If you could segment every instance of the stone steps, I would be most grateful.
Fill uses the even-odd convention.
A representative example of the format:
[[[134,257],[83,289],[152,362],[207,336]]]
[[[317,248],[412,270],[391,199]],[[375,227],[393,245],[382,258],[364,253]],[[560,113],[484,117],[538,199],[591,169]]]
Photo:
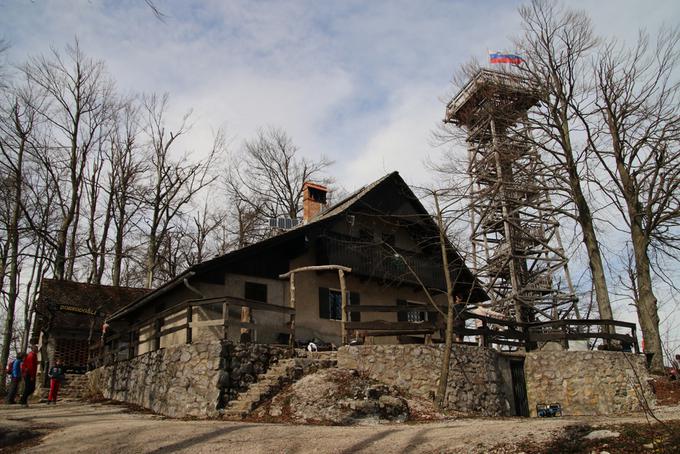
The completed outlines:
[[[337,366],[337,360],[331,359],[330,355],[326,355],[323,359],[299,358],[291,358],[281,360],[264,374],[257,375],[257,382],[251,384],[248,389],[238,394],[236,398],[228,403],[225,409],[221,410],[223,419],[238,420],[248,415],[261,404],[270,399],[286,385],[297,380],[306,374],[324,368]]]
[[[240,419],[248,414],[261,402],[275,393],[279,390],[284,379],[295,366],[295,359],[290,358],[281,360],[264,374],[257,375],[257,382],[251,384],[246,391],[239,393],[236,399],[230,401],[222,413],[224,419]]]
[[[83,398],[89,391],[89,381],[86,375],[82,375],[70,374],[72,375],[67,375],[66,380],[60,388],[58,398],[61,399],[65,398],[78,399]],[[47,400],[49,393],[49,386],[40,388],[36,393],[40,400]]]

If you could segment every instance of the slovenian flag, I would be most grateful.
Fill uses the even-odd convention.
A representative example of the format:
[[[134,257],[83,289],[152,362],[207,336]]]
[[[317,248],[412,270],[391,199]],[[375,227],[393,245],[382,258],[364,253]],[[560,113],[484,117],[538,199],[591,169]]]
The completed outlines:
[[[508,63],[518,65],[522,63],[523,59],[518,55],[489,51],[489,60],[491,64]]]

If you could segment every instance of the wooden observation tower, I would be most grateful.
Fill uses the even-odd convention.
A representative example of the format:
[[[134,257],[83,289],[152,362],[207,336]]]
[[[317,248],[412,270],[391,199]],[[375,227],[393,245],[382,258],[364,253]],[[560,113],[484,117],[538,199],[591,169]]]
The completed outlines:
[[[465,86],[447,106],[445,121],[466,128],[469,156],[471,235],[473,269],[491,297],[491,308],[522,322],[571,318],[580,318],[575,295],[559,233],[559,227],[545,182],[543,164],[535,148],[528,145],[526,121],[529,109],[540,101],[540,92],[516,76],[482,69]]]

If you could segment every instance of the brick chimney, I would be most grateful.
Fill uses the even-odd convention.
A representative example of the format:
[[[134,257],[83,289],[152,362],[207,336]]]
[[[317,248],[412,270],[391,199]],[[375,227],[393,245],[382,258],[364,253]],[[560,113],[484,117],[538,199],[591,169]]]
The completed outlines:
[[[311,182],[305,182],[303,185],[303,222],[306,223],[319,214],[326,205],[327,201],[327,194],[328,190],[327,187]]]

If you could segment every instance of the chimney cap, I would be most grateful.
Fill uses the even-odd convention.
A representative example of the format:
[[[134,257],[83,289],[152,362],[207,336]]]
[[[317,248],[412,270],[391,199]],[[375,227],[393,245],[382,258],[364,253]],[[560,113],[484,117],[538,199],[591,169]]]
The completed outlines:
[[[325,186],[315,183],[309,181],[305,181],[303,185],[303,189],[308,187],[322,191],[327,192],[328,188]]]

